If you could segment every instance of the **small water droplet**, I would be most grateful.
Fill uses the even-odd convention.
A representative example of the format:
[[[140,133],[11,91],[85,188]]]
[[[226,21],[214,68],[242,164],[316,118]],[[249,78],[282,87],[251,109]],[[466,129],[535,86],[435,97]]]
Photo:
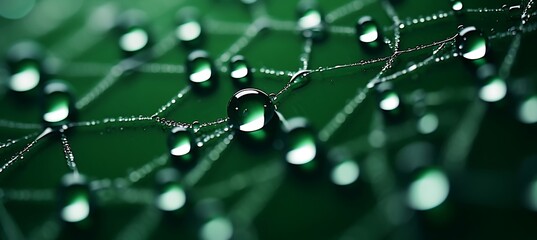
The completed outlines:
[[[318,41],[323,40],[326,36],[326,23],[324,17],[322,13],[318,8],[316,1],[310,1],[306,0],[300,2],[298,6],[298,20],[297,22],[299,31],[301,32],[303,37],[312,39]]]
[[[452,10],[456,12],[459,12],[464,9],[462,8],[464,7],[462,2],[460,1],[452,1]]]
[[[203,31],[202,24],[200,20],[198,10],[191,7],[187,7],[180,10],[177,15],[177,26],[175,32],[176,38],[186,47],[191,49],[198,47],[202,44],[203,40]]]
[[[48,74],[44,66],[44,56],[42,49],[37,43],[31,42],[21,42],[14,45],[8,50],[7,57],[7,69],[10,75],[7,80],[7,84],[10,90],[17,92],[27,92],[37,88],[39,83],[43,82],[44,78]]]
[[[302,118],[295,118],[287,121],[287,128],[286,130],[287,134],[285,140],[284,157],[286,161],[292,166],[298,167],[299,171],[304,172],[315,172],[320,168],[318,159],[319,157],[319,149],[317,140],[313,130],[309,126],[306,120]]]
[[[62,183],[59,194],[59,215],[61,220],[70,227],[78,229],[88,229],[93,223],[92,217],[94,210],[92,193],[89,188],[88,182],[86,181],[85,177],[77,173],[68,173],[62,179]]]
[[[507,93],[507,86],[505,80],[497,76],[490,76],[484,80],[478,94],[481,99],[486,102],[490,102],[490,103],[499,101],[505,98],[505,97]]]
[[[368,49],[375,49],[380,47],[382,43],[382,36],[377,23],[372,17],[368,16],[362,16],[356,23],[355,28],[356,34],[361,45]]]
[[[234,128],[244,132],[251,132],[256,131],[264,127],[273,117],[275,113],[275,107],[270,98],[263,91],[253,88],[247,88],[238,91],[233,95],[228,104],[227,111],[230,122]]]
[[[175,215],[179,215],[183,213],[186,205],[187,205],[187,195],[183,186],[179,180],[180,179],[180,175],[178,171],[172,168],[166,168],[157,172],[156,176],[157,190],[157,194],[155,202],[156,207],[162,211],[169,214]]]
[[[474,27],[470,26],[464,28],[459,31],[459,35],[457,39],[457,43],[459,52],[465,59],[472,60],[476,60],[485,57],[487,50],[487,41],[481,32]]]
[[[187,76],[189,82],[194,90],[200,94],[210,93],[216,89],[217,83],[217,75],[213,63],[210,58],[207,52],[202,50],[196,50],[189,54],[187,60],[186,66]]]
[[[251,86],[253,81],[253,77],[249,66],[243,56],[238,55],[233,57],[232,57],[229,63],[229,73],[233,83],[237,88],[243,88]]]
[[[150,35],[148,31],[145,26],[146,24],[146,17],[144,13],[140,11],[135,10],[131,10],[126,12],[119,17],[117,26],[116,27],[119,33],[118,44],[120,48],[124,53],[126,57],[130,57],[135,55],[147,49],[151,46],[151,42]]]
[[[191,169],[197,163],[198,157],[198,148],[195,142],[194,134],[188,129],[181,127],[176,127],[172,129],[168,138],[168,147],[171,160],[172,164],[178,169],[182,171],[186,171]]]
[[[76,113],[76,109],[74,105],[74,101],[70,90],[68,86],[62,81],[54,80],[47,83],[43,89],[43,111],[42,118],[45,123],[46,127],[59,127],[73,120]]]

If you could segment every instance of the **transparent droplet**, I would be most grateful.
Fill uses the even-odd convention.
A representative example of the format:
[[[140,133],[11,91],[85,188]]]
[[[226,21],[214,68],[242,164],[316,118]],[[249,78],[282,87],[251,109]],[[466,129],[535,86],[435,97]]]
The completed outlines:
[[[486,102],[496,102],[501,100],[506,96],[507,92],[507,86],[505,81],[501,78],[496,76],[493,76],[486,79],[485,83],[480,89],[478,94],[481,99]]]
[[[486,39],[479,30],[472,26],[464,28],[459,31],[458,42],[457,41],[459,52],[465,59],[472,60],[476,60],[485,57],[487,50],[487,41]]]
[[[297,24],[299,30],[305,38],[311,38],[315,40],[322,40],[326,35],[326,25],[323,14],[321,12],[317,7],[317,4],[313,1],[303,1],[299,3],[298,10],[298,19]]]
[[[27,92],[37,88],[36,87],[45,79],[41,79],[46,75],[45,69],[43,69],[44,57],[40,46],[33,42],[21,42],[14,45],[8,50],[7,57],[7,64],[9,75],[7,81],[7,85],[9,89],[15,92]]]
[[[147,46],[149,41],[149,37],[147,32],[144,29],[140,28],[133,28],[121,36],[119,40],[119,44],[122,50],[129,52],[135,52],[140,50]]]
[[[93,210],[93,204],[91,198],[91,193],[85,177],[77,173],[68,173],[62,179],[62,185],[59,194],[59,207],[60,205],[59,213],[60,219],[71,226],[81,228],[88,227],[91,223],[91,217]]]
[[[260,90],[252,88],[247,88],[238,91],[233,95],[228,104],[227,111],[230,122],[234,128],[244,132],[251,132],[256,131],[264,127],[273,117],[275,113],[275,107],[270,98],[265,93]]]
[[[211,91],[216,88],[217,80],[217,75],[215,69],[211,60],[207,52],[201,50],[197,50],[189,54],[187,61],[186,67],[188,80],[193,88],[200,93],[206,93]]]
[[[51,81],[45,85],[44,89],[43,100],[43,112],[42,116],[43,120],[47,126],[60,126],[70,121],[72,121],[76,112],[75,110],[73,98],[68,86],[64,82],[56,80],[57,81]]]
[[[253,77],[250,69],[248,64],[244,58],[243,56],[238,55],[233,57],[232,57],[229,63],[229,73],[231,78],[234,85],[239,88],[243,88],[251,86],[253,79]]]
[[[290,88],[293,89],[297,89],[302,87],[308,84],[311,80],[311,79],[308,74],[312,71],[308,70],[302,70],[300,71],[299,71],[292,76],[290,81],[291,83]]]
[[[419,173],[415,179],[409,186],[407,194],[407,201],[409,206],[414,209],[423,211],[432,209],[443,203],[448,197],[450,186],[448,179],[444,172],[436,168],[426,168]]]
[[[40,80],[40,73],[38,67],[35,63],[32,62],[22,63],[19,69],[18,69],[10,76],[8,84],[10,89],[16,92],[24,92],[29,91],[35,88],[39,84]]]
[[[196,216],[200,222],[200,226],[198,231],[198,235],[200,239],[205,240],[226,240],[234,238],[235,230],[233,223],[231,219],[227,217],[223,211],[223,205],[221,201],[217,199],[202,199],[196,206]]]
[[[386,120],[394,122],[402,120],[402,116],[403,108],[400,95],[394,90],[392,84],[388,82],[384,82],[376,86],[376,90],[378,102],[378,107],[383,114]]]
[[[355,26],[359,41],[363,43],[371,43],[379,40],[379,30],[377,25],[375,21],[369,16],[363,16],[365,17],[360,18]]]
[[[180,170],[185,171],[191,169],[197,163],[198,157],[198,150],[195,141],[193,133],[188,129],[181,127],[176,127],[172,129],[168,138],[168,144],[169,152],[172,164]]]
[[[355,182],[358,178],[360,174],[360,169],[358,164],[353,160],[351,159],[347,159],[349,160],[344,160],[335,165],[332,170],[330,176],[333,183],[340,186],[349,185]]]
[[[520,121],[526,124],[532,124],[537,123],[537,96],[534,95],[524,100],[520,105],[518,109],[518,117]]]
[[[203,30],[201,21],[199,19],[199,14],[196,8],[188,7],[180,10],[177,15],[177,26],[175,32],[176,38],[185,46],[189,48],[193,48],[201,46],[203,35]]]
[[[150,35],[147,29],[145,28],[146,20],[145,14],[143,12],[135,10],[131,10],[126,12],[119,17],[117,28],[119,33],[118,44],[119,48],[124,52],[127,57],[133,56],[140,52],[149,48],[151,42]]]
[[[176,170],[171,168],[167,168],[159,171],[156,176],[157,186],[157,193],[155,201],[155,204],[157,208],[164,212],[176,214],[180,214],[185,207],[187,203],[187,195],[183,186],[179,180],[180,178],[179,172]]]
[[[438,117],[433,113],[426,113],[428,114],[424,114],[421,118],[419,118],[417,125],[418,132],[422,134],[428,134],[432,133],[438,128],[439,122]]]
[[[315,170],[318,164],[315,160],[318,155],[318,149],[316,137],[314,133],[307,123],[305,119],[300,118],[296,118],[288,121],[287,123],[288,127],[287,131],[287,135],[285,143],[285,160],[292,165],[296,165],[301,166],[305,171],[311,170]]]
[[[463,8],[463,3],[460,1],[451,1],[453,2],[452,6],[452,10],[458,12],[462,10]]]

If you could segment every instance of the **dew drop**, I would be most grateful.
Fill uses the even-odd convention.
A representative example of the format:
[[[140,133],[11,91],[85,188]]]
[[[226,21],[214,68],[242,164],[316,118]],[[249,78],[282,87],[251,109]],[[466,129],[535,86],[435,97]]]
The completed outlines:
[[[526,124],[532,124],[537,123],[537,95],[535,95],[531,97],[524,100],[520,105],[518,111],[518,117],[520,121]]]
[[[215,199],[202,199],[196,206],[196,215],[200,222],[200,226],[198,231],[199,239],[206,240],[224,240],[233,239],[235,234],[235,229],[231,220],[225,214],[223,210],[223,204],[219,200]]]
[[[301,171],[309,172],[316,171],[319,167],[319,162],[317,161],[319,153],[318,142],[314,132],[308,124],[306,120],[302,118],[295,118],[287,121],[287,135],[285,140],[284,157],[286,162],[293,166],[298,166]]]
[[[179,11],[177,15],[177,26],[175,30],[175,36],[185,47],[190,48],[194,48],[198,47],[202,44],[203,40],[203,31],[202,24],[199,18],[199,14],[196,8],[187,7]]]
[[[253,81],[253,78],[250,67],[246,61],[243,56],[238,55],[233,57],[232,57],[229,63],[229,73],[233,83],[237,88],[243,88],[251,86]]]
[[[253,88],[247,88],[238,91],[233,95],[228,104],[227,111],[230,122],[233,126],[235,128],[243,132],[251,132],[256,131],[262,128],[272,119],[275,114],[275,107],[268,95],[260,90]]]
[[[92,195],[85,177],[77,173],[68,173],[62,179],[62,183],[59,194],[59,207],[60,205],[59,213],[60,219],[69,226],[80,229],[89,227],[92,223],[92,217],[94,210]]]
[[[448,179],[444,172],[439,169],[432,167],[422,170],[408,188],[407,197],[407,201],[409,206],[414,209],[423,211],[432,209],[443,203],[447,198],[449,193],[450,187]]]
[[[379,29],[377,23],[369,16],[362,16],[357,22],[355,26],[356,33],[358,38],[361,43],[368,44],[378,44],[380,37]]]
[[[453,1],[452,8],[452,10],[456,12],[460,12],[463,8],[463,3],[460,1]]]
[[[342,186],[349,185],[355,182],[358,178],[360,174],[360,170],[359,166],[356,161],[351,159],[347,159],[339,162],[332,168],[330,176],[331,180],[334,184]]]
[[[459,52],[465,59],[472,60],[476,60],[485,57],[487,50],[487,41],[486,39],[479,30],[472,26],[461,29],[459,32],[459,35],[457,39],[457,43]]]
[[[491,76],[485,80],[479,91],[479,96],[483,101],[493,103],[491,102],[496,102],[501,100],[506,96],[507,92],[507,86],[505,80],[497,76]]]
[[[58,127],[67,123],[73,120],[76,113],[76,109],[74,105],[74,101],[70,90],[68,86],[62,81],[58,80],[54,80],[47,83],[43,89],[43,110],[42,118],[45,123],[46,127]]]
[[[186,66],[187,76],[188,80],[191,85],[193,89],[199,93],[210,93],[216,88],[217,84],[217,75],[213,64],[207,52],[202,50],[196,50],[189,54],[187,60]]]
[[[188,129],[181,127],[176,127],[172,129],[168,138],[168,144],[169,152],[172,164],[178,169],[182,171],[186,171],[191,169],[197,163],[198,157],[198,150],[197,146],[195,142],[194,134]]]
[[[303,37],[312,39],[317,41],[322,40],[326,37],[326,23],[324,17],[322,13],[318,8],[316,1],[306,0],[300,2],[298,6],[298,20],[297,22],[299,31],[301,32]]]
[[[126,12],[119,17],[117,26],[116,27],[119,33],[118,43],[119,47],[124,53],[126,57],[130,57],[135,55],[145,50],[149,49],[151,43],[150,34],[145,26],[146,22],[146,18],[144,13],[136,10],[132,10]]]
[[[157,193],[156,197],[155,202],[156,207],[162,211],[168,213],[175,215],[181,214],[185,208],[187,204],[187,196],[184,188],[180,181],[180,175],[178,171],[172,168],[167,168],[159,171],[156,175],[157,189]]]
[[[41,47],[37,44],[33,42],[21,42],[14,45],[8,50],[7,57],[7,64],[9,75],[7,82],[9,89],[15,92],[28,92],[36,88],[46,75],[46,72],[44,66],[44,58]]]

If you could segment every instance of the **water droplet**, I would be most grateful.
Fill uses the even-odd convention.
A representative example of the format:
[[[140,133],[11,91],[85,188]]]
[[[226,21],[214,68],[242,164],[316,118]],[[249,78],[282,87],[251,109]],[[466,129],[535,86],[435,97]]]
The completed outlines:
[[[230,76],[234,85],[238,88],[243,88],[251,86],[251,85],[253,81],[253,77],[249,66],[243,56],[238,55],[233,57],[232,57],[229,63],[229,70]]]
[[[157,194],[155,202],[156,207],[164,212],[169,213],[176,215],[181,214],[184,210],[187,203],[187,195],[183,186],[179,180],[180,179],[180,175],[178,171],[174,169],[170,168],[160,170],[156,175],[157,189]]]
[[[230,122],[234,128],[244,132],[251,132],[256,131],[264,127],[273,117],[275,113],[275,107],[271,100],[266,93],[254,88],[247,88],[238,91],[233,95],[228,104],[227,111]]]
[[[182,171],[186,171],[191,169],[197,163],[198,157],[198,151],[194,136],[192,132],[188,129],[181,127],[176,127],[172,129],[168,138],[168,145],[171,161],[173,165],[177,168]]]
[[[309,76],[310,70],[300,70],[292,76],[290,82],[291,82],[290,87],[292,89],[297,89],[302,87],[308,84],[311,80],[311,79]]]
[[[463,8],[463,3],[460,1],[451,1],[453,2],[452,6],[452,10],[456,12],[460,12]]]
[[[190,83],[193,89],[199,93],[210,93],[216,88],[217,84],[217,75],[213,64],[207,52],[202,50],[194,51],[188,55],[186,67],[188,80]]]
[[[369,16],[362,16],[357,22],[355,26],[356,33],[359,41],[364,47],[369,48],[378,48],[381,44],[381,40],[382,38],[379,29],[378,24]]]
[[[503,79],[496,76],[491,76],[485,80],[479,91],[479,96],[483,101],[490,102],[496,102],[501,100],[506,96],[507,92],[507,87],[506,83]]]
[[[61,220],[68,225],[79,229],[83,228],[87,228],[92,224],[93,206],[92,194],[90,191],[89,186],[84,176],[80,175],[77,173],[68,173],[62,179],[62,185],[59,194],[59,215]]]
[[[118,25],[116,27],[119,33],[118,45],[127,57],[133,56],[149,48],[151,44],[150,34],[149,33],[145,26],[146,22],[146,18],[144,13],[136,10],[132,10],[126,12],[119,17],[118,21]]]
[[[429,210],[438,206],[446,200],[449,194],[450,186],[448,179],[444,172],[439,169],[432,167],[422,170],[408,188],[407,199],[408,204],[411,208],[422,211]]]
[[[376,90],[378,102],[378,107],[382,112],[385,118],[389,121],[396,122],[402,120],[403,107],[401,103],[401,99],[399,95],[393,88],[392,84],[388,82],[384,82],[376,86]]]
[[[425,114],[418,120],[417,125],[418,132],[422,134],[428,134],[432,133],[438,128],[439,122],[438,117],[433,113],[429,113]]]
[[[177,26],[175,32],[176,37],[185,47],[190,48],[194,48],[198,47],[202,44],[203,40],[203,33],[202,24],[199,18],[199,14],[196,8],[188,7],[179,11],[177,15]]]
[[[285,147],[284,154],[286,162],[287,162],[293,166],[298,166],[301,171],[310,172],[315,171],[319,169],[319,161],[317,161],[319,153],[318,143],[315,135],[313,131],[308,125],[306,120],[302,118],[295,118],[287,121],[287,135],[285,141]]]
[[[339,162],[333,167],[330,175],[331,179],[334,184],[342,186],[349,185],[355,182],[358,178],[360,174],[360,170],[359,166],[356,161],[355,161],[351,159],[347,159]]]
[[[222,203],[216,199],[204,199],[199,202],[196,206],[197,217],[201,223],[198,234],[200,239],[205,240],[224,240],[233,239],[234,233],[234,227],[232,221],[227,217],[223,211]]]
[[[323,15],[320,10],[319,10],[315,1],[309,1],[301,1],[298,6],[298,23],[297,21],[299,31],[301,32],[303,37],[312,39],[317,41],[322,40],[326,37],[326,23]]]
[[[459,35],[457,39],[457,43],[459,52],[465,59],[472,60],[476,60],[485,57],[487,50],[487,41],[486,39],[479,30],[472,26],[461,29],[459,32]]]
[[[43,106],[43,114],[42,116],[43,120],[48,127],[58,127],[67,123],[73,120],[76,114],[76,110],[74,105],[74,101],[70,90],[68,86],[63,82],[58,80],[53,80],[46,84],[43,90],[44,95]]]
[[[537,95],[535,95],[523,100],[518,109],[518,117],[520,121],[526,124],[532,124],[537,123]]]
[[[7,84],[10,90],[17,92],[28,92],[36,88],[40,82],[43,82],[43,78],[47,75],[43,65],[44,57],[40,46],[33,42],[21,42],[12,46],[7,53],[7,65],[10,76],[9,76]]]

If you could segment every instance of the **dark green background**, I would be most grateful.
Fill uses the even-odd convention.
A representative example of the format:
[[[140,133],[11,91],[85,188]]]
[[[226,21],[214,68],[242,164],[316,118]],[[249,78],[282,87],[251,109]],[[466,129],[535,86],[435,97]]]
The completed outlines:
[[[523,204],[526,180],[520,172],[537,172],[535,168],[527,167],[523,163],[536,153],[537,132],[534,125],[523,125],[512,114],[513,104],[501,106],[488,105],[463,173],[450,175],[451,189],[446,206],[432,212],[412,212],[409,219],[398,225],[393,225],[386,218],[370,213],[384,200],[375,196],[362,168],[361,184],[342,190],[323,177],[304,180],[286,171],[281,185],[248,230],[261,239],[329,239],[341,237],[344,232],[357,223],[362,229],[355,239],[420,239],[456,238],[469,239],[535,239],[536,215]],[[0,53],[4,53],[13,44],[23,39],[32,39],[42,44],[51,54],[59,58],[78,44],[65,40],[81,31],[92,11],[103,4],[114,4],[120,12],[127,9],[140,9],[147,13],[152,37],[157,42],[173,31],[175,11],[185,6],[197,6],[206,22],[232,22],[246,24],[253,22],[248,7],[238,1],[225,0],[179,1],[81,1],[80,9],[46,34],[37,34],[39,26],[32,23],[53,24],[54,15],[35,20],[40,5],[48,4],[59,11],[66,0],[41,0],[27,18],[19,20],[0,19]],[[473,73],[459,57],[437,64],[432,64],[393,81],[396,90],[407,100],[414,90],[422,89],[426,92],[454,90],[453,99],[430,109],[439,115],[440,128],[431,135],[419,135],[413,129],[415,119],[410,117],[398,125],[386,124],[388,143],[385,148],[375,150],[366,144],[352,146],[366,150],[353,156],[359,164],[375,154],[386,155],[390,174],[399,176],[394,166],[395,156],[402,147],[414,141],[430,141],[439,153],[444,151],[446,140],[454,132],[467,108],[477,100],[475,94],[476,80]],[[167,129],[151,124],[122,124],[74,129],[67,134],[80,172],[93,179],[121,177],[166,152]],[[364,66],[311,75],[312,80],[307,86],[294,91],[282,101],[278,108],[285,118],[306,117],[316,130],[325,126],[353,95],[381,70],[382,63]],[[151,115],[188,83],[184,74],[136,72],[125,76],[79,114],[78,120],[101,120],[109,117]],[[51,136],[37,145],[17,164],[0,176],[0,187],[5,191],[20,189],[56,189],[62,176],[68,171],[59,136]],[[114,34],[88,31],[88,37],[98,37],[97,43],[76,56],[57,72],[57,77],[71,83],[76,98],[83,96],[106,74],[106,69],[122,59]],[[498,13],[464,14],[405,28],[401,35],[401,49],[441,40],[456,34],[458,25],[475,25],[487,35],[506,31],[520,22],[505,12]],[[301,65],[299,59],[304,42],[297,32],[275,31],[269,29],[262,32],[245,48],[240,51],[254,69],[265,68],[295,72]],[[235,174],[272,161],[280,161],[283,165],[282,153],[269,147],[264,151],[248,149],[238,141],[233,141],[200,182],[191,190],[193,202],[202,198],[219,196],[202,190],[214,183],[226,180]],[[226,116],[226,106],[231,95],[236,91],[225,73],[220,73],[220,83],[216,92],[204,98],[191,93],[177,104],[167,117],[180,122],[209,122]],[[388,49],[376,55],[365,52],[358,43],[356,36],[332,33],[324,42],[313,44],[310,68],[329,66],[389,55]],[[379,119],[375,96],[371,93],[365,101],[323,147],[329,149],[366,136],[371,130],[371,122]],[[147,208],[147,204],[124,204],[121,199],[100,204],[101,217],[96,235],[101,239],[113,239],[139,214]],[[11,201],[5,198],[4,206],[25,235],[56,216],[56,203],[52,201]],[[22,99],[2,87],[0,94],[0,119],[34,123],[40,123],[39,98]],[[508,82],[523,78],[535,82],[536,31],[523,34],[520,50]],[[452,9],[450,1],[401,0],[393,5],[401,19],[416,18]],[[165,219],[149,234],[150,238],[193,238],[195,233],[190,215],[183,222]],[[332,25],[352,27],[360,16],[371,15],[382,28],[393,25],[378,1],[337,21]],[[204,47],[213,57],[221,56],[241,35],[212,33],[208,30]],[[269,15],[278,20],[295,21],[297,1],[267,0],[265,4]],[[288,77],[276,77],[257,73],[253,86],[269,93],[276,92],[286,84]],[[493,64],[501,65],[512,39],[508,37],[489,41],[489,49],[495,58]],[[187,52],[178,45],[150,63],[184,64]],[[412,62],[420,62],[430,54],[430,49],[400,56],[392,68],[396,71],[402,69]],[[465,9],[492,8],[520,4],[519,1],[468,1],[463,1]],[[237,192],[223,199],[226,209],[232,209],[247,193],[262,185]],[[20,137],[34,131],[0,128],[0,141]],[[2,164],[23,147],[27,140],[0,150],[0,160]],[[80,63],[103,63],[103,71],[92,72],[78,76]],[[132,188],[153,191],[154,179],[151,174]],[[343,0],[319,2],[325,13],[349,2]],[[404,179],[397,178],[396,192],[404,193]],[[202,155],[206,154],[219,140],[214,140],[202,149]],[[464,91],[470,91],[472,96],[461,99]],[[394,33],[389,29],[384,34],[391,39]],[[410,137],[402,136],[405,129],[411,132]]]

